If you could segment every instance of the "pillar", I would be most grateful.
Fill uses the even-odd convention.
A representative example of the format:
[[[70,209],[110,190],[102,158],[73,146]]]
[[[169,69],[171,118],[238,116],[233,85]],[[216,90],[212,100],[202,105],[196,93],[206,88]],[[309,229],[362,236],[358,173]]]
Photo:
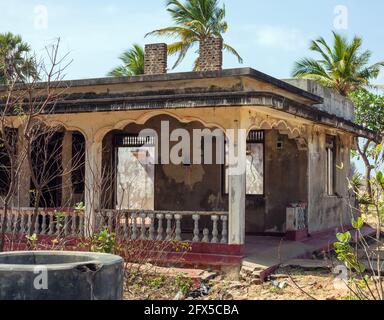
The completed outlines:
[[[66,130],[63,137],[62,146],[62,154],[61,156],[63,172],[62,179],[62,197],[61,204],[63,208],[72,206],[73,191],[72,180],[72,132]]]
[[[229,145],[229,174],[228,178],[229,188],[229,235],[228,239],[230,244],[234,244],[241,245],[245,244],[245,204],[246,182],[246,143],[247,133],[245,129],[239,129],[238,123],[236,123],[237,129],[233,130],[233,132],[227,132]]]
[[[14,202],[14,205],[19,208],[23,208],[30,207],[30,189],[31,177],[29,164],[27,154],[26,156],[27,151],[27,147],[26,142],[24,138],[24,131],[22,126],[18,128],[17,151],[17,162],[22,161],[17,179],[16,198]]]
[[[100,198],[102,179],[102,141],[89,140],[87,137],[86,142],[86,152],[85,175],[85,221],[84,225],[85,229],[85,235],[91,235],[95,231],[96,227],[96,212],[100,207]]]

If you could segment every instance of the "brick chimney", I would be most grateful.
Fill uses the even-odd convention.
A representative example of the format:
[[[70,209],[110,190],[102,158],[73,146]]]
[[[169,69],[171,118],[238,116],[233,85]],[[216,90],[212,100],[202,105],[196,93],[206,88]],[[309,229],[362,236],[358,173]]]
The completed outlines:
[[[198,63],[199,71],[215,71],[222,70],[223,58],[223,38],[218,38],[210,37],[200,42],[199,56]]]
[[[158,43],[156,44],[149,44],[145,45],[144,72],[146,75],[163,74],[167,73],[167,44],[163,43]]]

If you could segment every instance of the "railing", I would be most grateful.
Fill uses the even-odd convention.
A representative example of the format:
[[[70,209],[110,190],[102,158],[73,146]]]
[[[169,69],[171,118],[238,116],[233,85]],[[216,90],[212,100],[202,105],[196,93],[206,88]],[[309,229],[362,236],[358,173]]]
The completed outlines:
[[[53,236],[75,237],[84,236],[84,212],[77,210],[67,210],[63,211],[51,209],[40,209],[34,225],[32,225],[32,219],[34,212],[33,208],[20,208],[16,209],[7,209],[7,219],[5,229],[5,233],[24,234],[32,233],[30,234]],[[0,209],[0,232],[4,217],[4,209]]]
[[[132,240],[162,240],[169,241],[173,240],[180,241],[187,241],[209,243],[228,243],[228,212],[199,212],[193,211],[189,212],[159,211],[114,210],[101,210],[98,215],[99,219],[98,226],[107,228],[124,236],[124,238]],[[200,226],[200,220],[204,224],[204,228]],[[187,225],[187,229],[182,227],[183,223]]]
[[[105,228],[128,240],[190,241],[192,242],[215,243],[228,243],[228,212],[198,212],[194,211],[188,212],[160,211],[116,210],[100,210],[97,214],[97,221],[96,225],[98,230]],[[73,237],[80,237],[84,235],[84,212],[80,210],[39,209],[39,214],[33,226],[32,223],[34,208],[7,209],[7,222],[5,228],[5,233],[22,234],[34,233],[38,235]],[[4,216],[4,209],[0,209],[0,232]]]

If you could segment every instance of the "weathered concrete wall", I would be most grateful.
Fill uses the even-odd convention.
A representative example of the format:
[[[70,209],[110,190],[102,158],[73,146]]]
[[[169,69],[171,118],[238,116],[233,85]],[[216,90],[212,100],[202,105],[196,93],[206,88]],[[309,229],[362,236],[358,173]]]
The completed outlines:
[[[347,179],[350,165],[349,152],[350,148],[348,135],[341,135],[338,139],[337,163],[341,169],[337,169],[337,182],[336,191],[339,196],[327,196],[326,191],[326,164],[325,133],[316,133],[310,141],[308,150],[299,151],[296,140],[289,139],[287,135],[282,135],[276,130],[266,130],[265,153],[265,196],[246,196],[246,233],[285,233],[286,208],[290,203],[301,202],[309,202],[309,224],[310,232],[316,232],[351,223],[347,207],[348,198]],[[164,165],[158,164],[155,170],[155,210],[192,210],[201,211],[228,210],[228,196],[223,193],[223,176],[221,165]],[[152,128],[160,135],[161,120],[169,121],[171,131],[175,128],[184,128],[191,132],[195,128],[204,129],[203,125],[198,122],[181,123],[173,118],[165,115],[161,115],[150,119],[143,125],[131,124],[121,131],[111,131],[104,139],[104,148],[112,145],[112,135],[118,133],[137,133],[144,128]],[[104,152],[104,162],[108,161],[112,165],[113,150],[107,148]],[[277,149],[277,140],[282,142],[282,149]],[[172,141],[170,148],[176,143]],[[109,203],[113,206],[112,198]],[[191,150],[191,158],[194,156]]]
[[[316,105],[314,107],[347,120],[354,121],[355,116],[355,112],[353,103],[347,98],[339,94],[335,91],[331,89],[324,87],[313,81],[305,79],[287,79],[283,81],[285,81],[300,88],[324,98],[324,103]]]
[[[189,165],[157,164],[155,170],[155,210],[168,210],[172,211],[183,210],[209,211],[216,210],[228,210],[228,201],[222,196],[221,179],[222,170],[221,165]],[[161,121],[169,121],[170,132],[176,128],[185,128],[190,134],[192,138],[192,129],[205,129],[200,123],[194,122],[183,124],[173,118],[166,116],[160,116],[150,119],[144,126],[133,124],[129,125],[122,131],[114,131],[109,133],[104,140],[104,163],[113,166],[111,159],[113,152],[109,146],[112,145],[113,135],[117,133],[138,133],[144,128],[155,129],[161,141]],[[178,142],[170,142],[170,150],[174,145]],[[159,154],[161,154],[161,144],[159,144]],[[191,161],[193,154],[191,145]],[[108,202],[111,203],[111,198]]]
[[[299,202],[307,202],[307,151],[299,151],[295,140],[290,139],[285,135],[281,135],[275,130],[267,130],[265,136],[265,197],[251,196],[247,196],[246,201],[246,231],[249,233],[281,233],[285,232],[286,216],[286,208],[290,203]],[[277,145],[278,141],[282,142],[282,148],[278,150]]]
[[[337,148],[336,163],[337,161],[335,195],[328,195],[326,188],[326,150],[325,146],[326,136],[325,132],[313,132],[312,136],[309,143],[309,210],[308,214],[309,228],[309,232],[312,233],[339,227],[346,225],[350,225],[351,221],[351,213],[348,207],[349,199],[347,178],[349,177],[350,161],[350,147],[348,144],[348,137],[340,136],[337,137]]]
[[[284,135],[280,135],[276,130],[268,131],[267,137],[266,172],[267,170],[266,183],[266,199],[267,197],[266,207],[265,232],[285,232],[286,214],[286,208],[291,203],[306,202],[307,196],[307,151],[299,151],[295,140],[291,139]],[[282,149],[277,148],[277,141],[282,141]]]

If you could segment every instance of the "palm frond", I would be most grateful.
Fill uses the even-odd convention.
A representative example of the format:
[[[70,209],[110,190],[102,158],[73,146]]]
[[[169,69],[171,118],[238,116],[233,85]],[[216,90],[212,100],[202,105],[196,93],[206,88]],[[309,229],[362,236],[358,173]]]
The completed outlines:
[[[108,73],[108,76],[130,76],[144,74],[144,51],[143,47],[135,43],[131,48],[125,51],[121,54],[119,58],[122,62],[122,65],[115,68]]]
[[[225,19],[226,12],[224,4],[221,8],[218,0],[188,0],[184,1],[176,0],[167,0],[166,4],[167,10],[171,16],[175,24],[174,26],[158,29],[148,33],[146,36],[153,36],[166,37],[179,40],[167,48],[170,54],[180,53],[175,65],[179,65],[186,55],[189,49],[199,42],[204,40],[209,37],[221,37],[228,30],[228,25]],[[237,57],[238,61],[242,63],[242,58],[234,48],[227,45],[223,48]]]
[[[371,51],[365,51],[361,52],[362,43],[362,39],[356,36],[349,42],[347,38],[333,31],[333,45],[331,48],[323,37],[311,42],[310,50],[320,55],[320,59],[303,59],[295,63],[292,74],[295,77],[310,79],[314,80],[328,87],[331,87],[337,90],[343,95],[347,95],[349,91],[362,87],[369,86],[370,80],[375,79],[379,75],[380,69],[384,66],[384,62],[379,62],[372,65],[368,65],[371,55]]]
[[[229,45],[224,43],[223,46],[224,50],[225,50],[234,55],[238,60],[238,62],[242,64],[243,63],[243,59],[240,55],[233,47]]]

